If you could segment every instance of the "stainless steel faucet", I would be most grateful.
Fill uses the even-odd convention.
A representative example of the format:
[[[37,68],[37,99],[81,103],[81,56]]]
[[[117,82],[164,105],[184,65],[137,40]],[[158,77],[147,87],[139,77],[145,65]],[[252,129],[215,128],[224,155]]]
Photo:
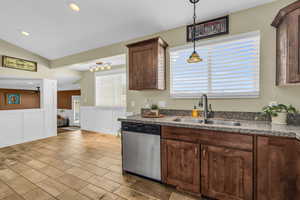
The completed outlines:
[[[200,97],[199,106],[202,107],[203,107],[203,116],[205,122],[210,116],[212,112],[211,107],[211,105],[208,106],[208,98],[206,94],[203,94],[201,98]]]

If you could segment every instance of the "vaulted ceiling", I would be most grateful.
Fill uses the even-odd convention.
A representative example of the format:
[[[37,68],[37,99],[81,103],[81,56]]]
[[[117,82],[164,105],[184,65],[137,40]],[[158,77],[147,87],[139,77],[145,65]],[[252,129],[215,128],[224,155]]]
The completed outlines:
[[[188,24],[192,22],[192,7],[188,0],[81,0],[51,0],[47,1],[31,0],[2,0],[0,8],[0,38],[51,60],[111,44],[155,33]],[[197,10],[198,14],[198,19],[202,20],[220,16],[236,11],[252,7],[273,1],[274,0],[200,0]],[[80,8],[80,12],[75,12],[69,8],[69,3],[76,3]],[[21,35],[22,30],[29,33],[29,36]]]

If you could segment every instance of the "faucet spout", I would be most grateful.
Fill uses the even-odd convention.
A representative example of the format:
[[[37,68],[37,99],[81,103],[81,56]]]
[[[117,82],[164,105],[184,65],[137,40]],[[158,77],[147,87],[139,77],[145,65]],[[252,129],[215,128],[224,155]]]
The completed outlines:
[[[208,98],[206,94],[203,94],[200,99],[199,104],[200,107],[203,107],[203,116],[205,122],[207,120],[209,116],[208,103]]]

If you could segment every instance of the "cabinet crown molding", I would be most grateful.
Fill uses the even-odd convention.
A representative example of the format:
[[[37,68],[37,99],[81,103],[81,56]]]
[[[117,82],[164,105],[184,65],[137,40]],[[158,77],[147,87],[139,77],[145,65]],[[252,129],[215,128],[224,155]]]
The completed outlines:
[[[141,45],[149,43],[157,42],[165,48],[169,47],[168,46],[168,43],[160,37],[154,37],[156,38],[146,39],[148,40],[139,41],[129,44],[125,45],[129,48],[137,45]]]
[[[271,25],[276,28],[278,28],[282,22],[285,17],[290,13],[299,8],[300,8],[300,0],[297,1],[283,8],[279,11],[277,15],[273,21]]]

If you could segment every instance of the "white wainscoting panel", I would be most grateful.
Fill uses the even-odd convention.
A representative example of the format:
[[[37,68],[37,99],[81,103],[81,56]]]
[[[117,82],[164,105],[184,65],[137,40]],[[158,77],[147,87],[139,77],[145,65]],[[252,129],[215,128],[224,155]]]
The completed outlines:
[[[41,87],[41,109],[10,110],[0,110],[0,148],[3,147],[36,140],[57,135],[57,80],[51,80],[43,79]]]
[[[46,137],[45,130],[44,120],[43,115],[44,117],[44,112],[40,110],[36,110],[38,111],[25,111],[23,117],[24,117],[23,121],[24,125],[24,136],[23,141],[26,142],[44,138]]]
[[[15,144],[21,143],[23,140],[23,114],[22,112],[8,111],[0,111],[0,125],[1,129],[0,138],[0,147],[3,147]]]
[[[118,120],[119,117],[121,117],[125,116],[126,112],[126,108],[116,108],[94,107],[81,107],[80,116],[81,129],[91,131],[108,134],[116,135],[121,127],[121,123]]]
[[[44,125],[45,124],[44,119],[45,112],[41,109],[31,109],[29,110],[16,110],[0,111],[0,125],[1,129],[0,134],[0,148],[3,147],[22,143],[44,138],[46,137],[46,131]]]

